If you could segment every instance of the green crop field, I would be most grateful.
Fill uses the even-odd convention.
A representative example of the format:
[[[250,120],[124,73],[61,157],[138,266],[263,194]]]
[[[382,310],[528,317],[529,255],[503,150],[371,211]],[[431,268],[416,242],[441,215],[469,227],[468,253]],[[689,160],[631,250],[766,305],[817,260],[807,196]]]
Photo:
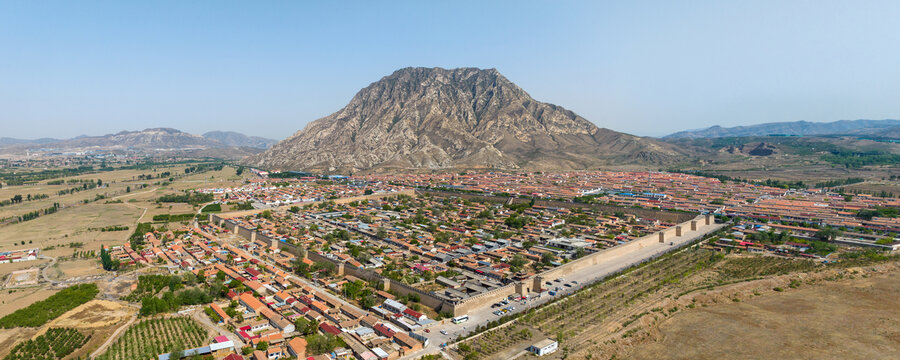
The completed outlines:
[[[177,349],[183,350],[203,346],[209,338],[209,333],[192,319],[185,317],[174,317],[170,318],[160,318],[144,320],[132,326],[118,339],[110,346],[104,354],[96,358],[96,360],[123,360],[156,359],[159,354],[167,353]]]

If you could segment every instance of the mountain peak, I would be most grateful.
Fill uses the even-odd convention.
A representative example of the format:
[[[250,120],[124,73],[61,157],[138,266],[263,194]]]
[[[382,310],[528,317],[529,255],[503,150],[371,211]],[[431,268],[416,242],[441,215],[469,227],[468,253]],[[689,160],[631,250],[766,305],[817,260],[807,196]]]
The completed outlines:
[[[582,169],[637,156],[631,160],[658,162],[671,158],[676,153],[663,149],[666,145],[600,128],[574,113],[559,106],[538,102],[495,69],[461,68],[455,69],[411,67],[398,70],[360,90],[343,109],[309,124],[302,130],[272,147],[269,151],[246,160],[248,164],[275,170],[342,171],[393,169],[453,169],[457,168],[542,169]]]

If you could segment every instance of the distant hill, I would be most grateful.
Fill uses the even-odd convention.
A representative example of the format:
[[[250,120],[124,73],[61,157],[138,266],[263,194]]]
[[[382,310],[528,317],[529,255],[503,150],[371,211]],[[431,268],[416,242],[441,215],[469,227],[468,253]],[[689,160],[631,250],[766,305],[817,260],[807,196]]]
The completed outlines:
[[[208,139],[214,140],[229,146],[258,148],[262,149],[266,149],[277,143],[277,140],[269,139],[261,137],[252,136],[248,136],[240,133],[228,131],[211,131],[203,134],[202,136]]]
[[[19,139],[7,137],[0,137],[0,147],[5,146],[23,145],[34,144],[44,144],[58,142],[62,140],[58,139],[49,138],[29,139]]]
[[[900,120],[885,119],[887,120],[843,120],[832,122],[811,122],[803,121],[767,123],[755,125],[731,127],[727,128],[716,125],[705,129],[681,131],[664,137],[668,139],[679,138],[706,138],[781,135],[797,135],[802,136],[876,133],[879,129],[883,129],[900,126]]]
[[[342,171],[364,171],[434,169],[518,169],[551,170],[586,169],[598,166],[638,164],[651,165],[668,164],[683,159],[671,144],[601,128],[572,112],[559,106],[538,101],[494,69],[461,68],[451,69],[418,67],[401,69],[360,90],[342,110],[308,124],[305,128],[260,154],[246,159],[245,164],[273,170]]]
[[[885,138],[900,139],[900,125],[896,126],[890,127],[889,128],[867,129],[856,133],[863,135],[867,135],[875,137]]]
[[[88,148],[93,147],[153,150],[174,149],[197,149],[223,147],[228,147],[217,141],[171,128],[152,128],[139,131],[123,131],[118,133],[99,136],[80,136],[75,138],[54,143],[46,144],[58,148]]]
[[[236,160],[250,155],[259,153],[263,149],[253,146],[233,146],[215,139],[188,133],[173,128],[151,128],[138,131],[122,131],[118,133],[98,136],[83,135],[64,140],[52,139],[23,140],[4,138],[0,140],[0,151],[6,154],[19,154],[43,150],[47,152],[72,151],[93,151],[162,153],[176,155],[223,158]],[[262,141],[244,137],[251,144],[260,145]],[[240,138],[226,135],[229,139]]]

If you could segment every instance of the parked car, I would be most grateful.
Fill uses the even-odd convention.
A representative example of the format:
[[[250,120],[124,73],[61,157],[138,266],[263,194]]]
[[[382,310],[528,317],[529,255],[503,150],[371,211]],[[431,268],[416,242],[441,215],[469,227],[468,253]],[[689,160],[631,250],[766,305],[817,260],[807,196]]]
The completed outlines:
[[[447,331],[442,329],[441,331],[440,329],[440,333],[444,335],[447,335],[448,333]]]

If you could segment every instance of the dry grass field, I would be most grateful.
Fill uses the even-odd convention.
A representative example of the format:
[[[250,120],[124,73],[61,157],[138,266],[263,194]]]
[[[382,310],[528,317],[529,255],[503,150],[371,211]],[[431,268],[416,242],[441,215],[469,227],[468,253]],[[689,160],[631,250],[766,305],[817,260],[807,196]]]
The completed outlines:
[[[99,250],[99,244],[120,244],[131,233],[127,231],[105,232],[88,229],[116,225],[124,225],[132,227],[143,211],[121,204],[112,204],[93,203],[76,207],[63,209],[56,213],[39,217],[33,220],[4,226],[0,226],[0,250],[15,249],[26,247],[35,247],[43,249],[53,246],[52,250],[42,251],[43,255],[58,256],[71,255],[75,249],[67,245],[74,242],[83,243],[83,249]],[[26,244],[22,245],[23,240]]]
[[[48,275],[55,279],[66,279],[74,277],[79,277],[97,275],[101,275],[106,272],[99,266],[99,260],[95,259],[78,259],[80,260],[62,261],[57,263],[48,271]]]
[[[14,271],[26,269],[31,268],[36,268],[41,267],[45,264],[50,260],[38,259],[33,261],[28,261],[13,263],[8,263],[0,264],[0,278],[6,278],[4,277]],[[23,248],[28,248],[28,245],[20,247]]]
[[[638,359],[804,359],[896,359],[900,353],[900,292],[900,272],[886,275],[863,278],[753,298],[746,301],[719,304],[683,312],[662,323],[659,329],[659,340],[636,346],[634,351],[623,357]]]
[[[65,206],[54,214],[44,215],[32,220],[10,225],[0,225],[0,250],[17,249],[27,247],[46,249],[43,254],[54,257],[71,255],[75,250],[98,250],[100,245],[119,245],[129,236],[136,222],[150,222],[154,215],[192,213],[199,209],[193,205],[176,203],[158,205],[154,201],[161,196],[198,188],[235,186],[241,184],[244,178],[250,176],[248,172],[241,176],[236,176],[234,168],[226,167],[219,171],[212,171],[196,174],[184,174],[185,164],[151,170],[122,170],[82,175],[63,179],[101,179],[108,187],[82,191],[67,195],[56,195],[56,191],[76,186],[68,184],[60,185],[47,185],[45,181],[35,184],[19,186],[6,186],[0,189],[0,198],[9,198],[17,194],[49,194],[51,198],[25,202],[0,208],[0,218],[16,215],[49,207],[56,201]],[[164,172],[171,172],[176,181],[166,185],[153,183],[168,179],[136,180],[140,174],[158,174]],[[129,226],[129,231],[100,232],[99,228],[114,226]],[[92,200],[98,195],[106,195],[107,199],[84,204],[83,200]],[[80,249],[70,248],[69,243],[84,243]],[[138,184],[146,184],[146,188],[137,190]],[[133,188],[130,193],[124,192],[127,186]],[[0,268],[0,275],[6,269]]]
[[[37,301],[41,301],[58,292],[58,290],[53,290],[42,287],[29,287],[31,288],[15,289],[6,289],[0,290],[0,317],[7,315],[19,309],[24,308]]]
[[[12,329],[0,329],[0,357],[5,357],[15,344],[21,341],[31,339],[38,331],[37,329],[27,328],[16,328]]]

